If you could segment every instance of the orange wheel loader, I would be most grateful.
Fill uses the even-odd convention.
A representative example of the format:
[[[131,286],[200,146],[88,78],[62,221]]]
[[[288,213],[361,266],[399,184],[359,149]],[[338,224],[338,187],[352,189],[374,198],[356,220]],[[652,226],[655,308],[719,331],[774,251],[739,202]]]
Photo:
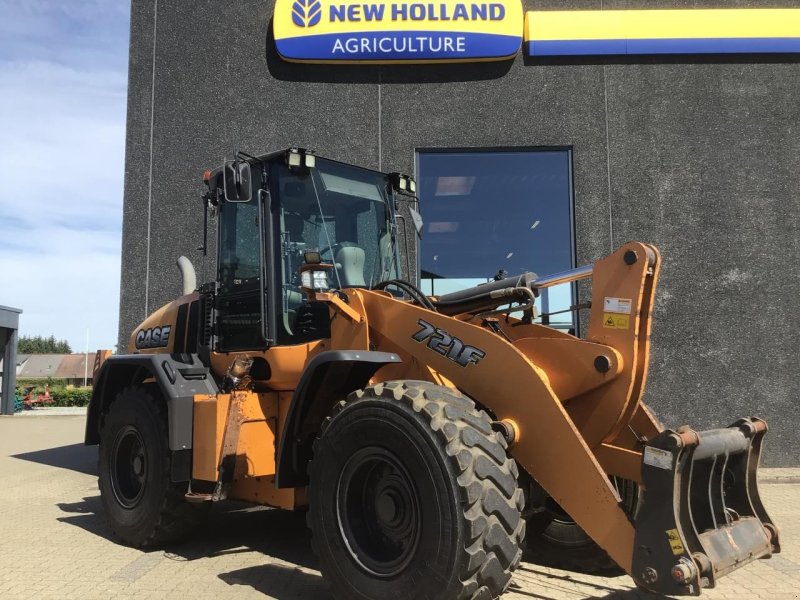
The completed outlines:
[[[759,498],[756,475],[766,423],[750,416],[718,430],[665,429],[641,401],[648,369],[651,321],[661,256],[654,246],[633,241],[590,266],[546,277],[526,273],[446,295],[429,297],[400,275],[399,227],[404,213],[421,229],[413,179],[326,160],[298,147],[257,157],[240,153],[204,175],[206,223],[216,218],[216,278],[197,287],[193,266],[182,257],[183,295],[150,315],[131,335],[128,354],[109,357],[99,369],[88,414],[86,444],[99,444],[99,482],[104,508],[113,531],[127,544],[144,547],[168,543],[192,533],[211,504],[228,498],[290,510],[305,510],[320,568],[336,599],[493,599],[506,592],[526,543],[533,557],[576,570],[623,569],[643,589],[670,595],[697,595],[734,569],[779,551],[779,534]],[[587,333],[580,338],[538,323],[535,301],[542,288],[592,277]]]

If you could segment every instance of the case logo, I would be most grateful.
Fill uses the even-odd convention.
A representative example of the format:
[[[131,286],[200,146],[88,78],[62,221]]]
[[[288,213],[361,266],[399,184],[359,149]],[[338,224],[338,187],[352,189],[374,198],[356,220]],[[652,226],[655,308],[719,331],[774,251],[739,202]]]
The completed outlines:
[[[147,349],[165,347],[168,345],[171,332],[171,326],[162,326],[148,329],[143,329],[138,332],[136,336],[135,345],[136,349]]]
[[[276,0],[273,27],[276,49],[285,60],[300,62],[403,62],[408,63],[500,60],[512,57],[517,53],[522,42],[523,12],[520,0],[463,1],[459,0],[441,0],[431,3],[376,0],[362,2],[351,0]]]
[[[453,361],[462,367],[466,367],[470,364],[476,364],[486,355],[484,351],[465,344],[459,339],[436,327],[427,321],[420,319],[417,324],[423,328],[413,335],[412,339],[419,343],[427,342],[427,347]]]

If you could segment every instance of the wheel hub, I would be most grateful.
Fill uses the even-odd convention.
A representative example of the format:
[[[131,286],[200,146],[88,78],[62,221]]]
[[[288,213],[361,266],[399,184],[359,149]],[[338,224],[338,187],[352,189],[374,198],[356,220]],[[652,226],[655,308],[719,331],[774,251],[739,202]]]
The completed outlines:
[[[147,465],[144,442],[141,434],[137,428],[129,425],[119,431],[114,442],[110,458],[110,468],[112,488],[116,499],[121,506],[131,509],[138,505],[144,493],[147,474]]]
[[[393,494],[387,492],[378,497],[376,504],[376,512],[383,525],[389,526],[396,521],[398,513],[398,507],[397,502]]]
[[[138,455],[133,458],[133,470],[137,477],[141,477],[144,473],[144,465],[143,456]]]
[[[381,577],[390,577],[404,570],[414,557],[418,545],[421,522],[420,504],[417,491],[412,479],[394,454],[383,448],[371,447],[362,449],[353,455],[345,465],[339,479],[337,493],[337,512],[340,533],[351,556],[357,564],[371,574]]]

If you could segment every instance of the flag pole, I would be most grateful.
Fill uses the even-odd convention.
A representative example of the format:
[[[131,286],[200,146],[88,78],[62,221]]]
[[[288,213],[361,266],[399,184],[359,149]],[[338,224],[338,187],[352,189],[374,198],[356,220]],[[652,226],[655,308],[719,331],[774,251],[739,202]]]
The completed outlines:
[[[87,387],[88,373],[89,347],[89,330],[87,327],[86,334],[85,356],[84,375],[84,382],[83,387]]]

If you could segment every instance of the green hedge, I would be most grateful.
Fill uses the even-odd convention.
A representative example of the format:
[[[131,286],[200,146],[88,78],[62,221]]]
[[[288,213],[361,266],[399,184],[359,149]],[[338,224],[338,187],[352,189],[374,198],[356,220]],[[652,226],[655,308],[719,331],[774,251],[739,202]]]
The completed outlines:
[[[33,386],[33,396],[35,397],[39,394],[44,392],[44,386],[48,383],[50,395],[53,399],[53,403],[48,405],[59,407],[87,406],[91,399],[92,391],[92,387],[84,387],[68,388],[56,380],[33,380],[19,379],[17,382],[17,393],[21,398],[23,395],[23,388]]]
[[[50,393],[54,400],[53,406],[88,406],[92,396],[92,387],[71,388],[57,387],[50,389]]]

